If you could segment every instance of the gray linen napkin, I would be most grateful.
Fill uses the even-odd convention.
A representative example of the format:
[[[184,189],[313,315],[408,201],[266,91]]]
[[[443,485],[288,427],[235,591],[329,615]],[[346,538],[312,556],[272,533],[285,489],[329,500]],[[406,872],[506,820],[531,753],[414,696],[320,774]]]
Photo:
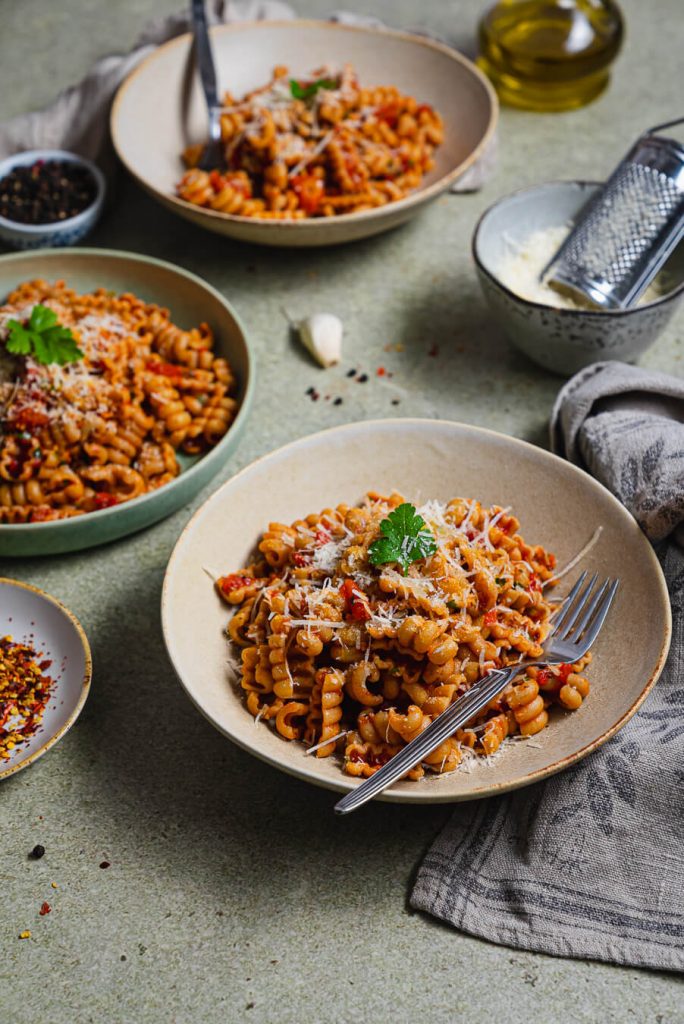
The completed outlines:
[[[191,30],[190,13],[183,12],[156,19],[149,23],[128,54],[106,56],[97,61],[81,81],[61,92],[49,106],[41,110],[19,115],[0,124],[0,159],[27,149],[46,148],[66,149],[99,162],[107,172],[112,163],[109,135],[109,112],[112,100],[120,84],[157,46]],[[295,13],[290,5],[279,0],[205,0],[208,20],[211,25],[260,20],[279,20],[295,18]],[[451,188],[451,192],[470,192],[478,190],[491,175],[496,164],[497,144],[494,136],[478,160]],[[372,27],[383,27],[378,18],[339,10],[328,19],[342,24]]]
[[[412,907],[428,912],[469,933],[516,948],[660,969],[684,970],[684,553],[673,537],[684,529],[684,381],[613,362],[597,364],[577,374],[561,390],[553,411],[551,426],[553,450],[588,469],[628,507],[656,547],[669,587],[673,617],[672,645],[664,672],[642,709],[614,739],[571,769],[543,783],[504,796],[459,807],[422,862],[411,897]]]

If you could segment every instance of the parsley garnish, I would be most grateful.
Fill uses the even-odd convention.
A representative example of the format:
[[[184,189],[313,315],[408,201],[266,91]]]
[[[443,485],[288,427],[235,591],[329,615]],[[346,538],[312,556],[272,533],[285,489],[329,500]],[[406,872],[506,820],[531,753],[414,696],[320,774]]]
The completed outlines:
[[[447,600],[447,608],[455,612],[459,610],[460,606],[457,601],[453,600]]]
[[[505,577],[496,577],[495,579],[495,583],[500,586],[505,585],[507,581]]]
[[[320,89],[332,90],[337,88],[338,82],[335,80],[327,78],[320,78],[306,85],[302,85],[301,83],[294,79],[289,80],[291,94],[293,98],[305,101],[315,96]]]
[[[374,566],[396,561],[400,564],[404,573],[413,562],[433,554],[437,551],[437,543],[422,517],[418,515],[414,506],[409,503],[403,503],[391,512],[389,516],[381,522],[380,529],[383,536],[374,541],[369,550],[369,560]]]
[[[7,352],[16,355],[32,356],[38,363],[45,364],[55,363],[61,365],[81,359],[84,354],[78,347],[70,329],[59,325],[56,313],[50,308],[37,304],[33,309],[27,326],[14,319],[7,321],[9,332],[6,343]]]

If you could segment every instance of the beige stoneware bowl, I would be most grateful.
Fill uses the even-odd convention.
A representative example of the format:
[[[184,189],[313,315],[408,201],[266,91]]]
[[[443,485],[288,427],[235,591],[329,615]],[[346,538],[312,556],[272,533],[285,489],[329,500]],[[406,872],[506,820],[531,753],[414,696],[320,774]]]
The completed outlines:
[[[205,210],[175,197],[175,187],[183,172],[181,153],[188,144],[207,141],[208,113],[193,60],[191,35],[182,35],[156,50],[122,84],[111,111],[111,133],[119,157],[138,182],[168,208],[203,228],[244,241],[277,246],[321,246],[351,241],[376,234],[403,223],[446,190],[474,163],[494,133],[498,110],[496,96],[484,75],[462,55],[438,42],[396,31],[353,27],[317,21],[268,21],[216,27],[210,31],[221,93],[228,88],[237,97],[269,80],[275,65],[287,64],[295,77],[324,64],[338,67],[349,61],[356,67],[362,84],[391,84],[438,109],[445,122],[445,141],[436,153],[436,165],[419,189],[402,200],[374,210],[333,217],[287,222],[271,222]]]
[[[174,667],[191,700],[218,729],[243,748],[285,772],[332,790],[348,791],[359,783],[342,773],[338,759],[306,757],[303,745],[283,740],[264,723],[255,724],[228,672],[226,629],[230,611],[217,595],[205,570],[218,574],[242,568],[269,519],[288,522],[330,505],[359,501],[368,489],[399,490],[410,500],[447,499],[459,495],[514,508],[526,541],[544,545],[557,555],[560,567],[572,559],[601,524],[603,531],[589,558],[558,586],[563,595],[582,567],[622,579],[622,585],[596,648],[590,670],[591,696],[577,713],[554,713],[549,727],[531,741],[512,744],[493,763],[418,782],[403,781],[384,794],[383,799],[414,803],[450,802],[487,796],[524,786],[564,769],[603,744],[631,718],[659,676],[669,648],[671,620],[666,586],[654,552],[632,517],[607,490],[578,468],[530,444],[485,430],[452,422],[410,419],[357,423],[305,437],[260,459],[225,483],[198,511],[182,533],[169,562],[163,587],[162,614],[165,642]]]

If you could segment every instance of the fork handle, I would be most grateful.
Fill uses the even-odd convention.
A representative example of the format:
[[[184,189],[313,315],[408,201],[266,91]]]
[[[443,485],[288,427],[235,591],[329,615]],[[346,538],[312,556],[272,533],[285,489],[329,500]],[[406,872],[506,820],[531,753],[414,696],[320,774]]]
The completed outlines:
[[[192,0],[192,17],[193,29],[197,53],[197,61],[203,88],[207,104],[210,110],[219,106],[217,83],[215,67],[209,36],[204,0]]]
[[[418,736],[409,743],[385,765],[335,805],[335,813],[346,814],[356,809],[383,791],[421,761],[457,730],[487,706],[508,684],[511,678],[520,670],[520,666],[514,666],[504,669],[494,670],[444,711]]]

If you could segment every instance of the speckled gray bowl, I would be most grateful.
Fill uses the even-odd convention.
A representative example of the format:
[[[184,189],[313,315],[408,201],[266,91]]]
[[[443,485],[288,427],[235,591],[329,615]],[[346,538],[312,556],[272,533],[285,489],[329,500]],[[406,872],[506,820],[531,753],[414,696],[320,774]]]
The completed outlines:
[[[549,227],[572,223],[599,186],[596,182],[551,182],[525,189],[500,199],[483,214],[473,234],[472,250],[483,292],[495,318],[512,343],[537,363],[557,373],[569,375],[594,362],[604,360],[636,361],[655,341],[670,319],[684,294],[684,246],[680,246],[667,263],[658,278],[663,294],[658,300],[625,311],[603,312],[550,307],[521,298],[499,280],[499,267],[511,244],[520,246],[533,232]]]

